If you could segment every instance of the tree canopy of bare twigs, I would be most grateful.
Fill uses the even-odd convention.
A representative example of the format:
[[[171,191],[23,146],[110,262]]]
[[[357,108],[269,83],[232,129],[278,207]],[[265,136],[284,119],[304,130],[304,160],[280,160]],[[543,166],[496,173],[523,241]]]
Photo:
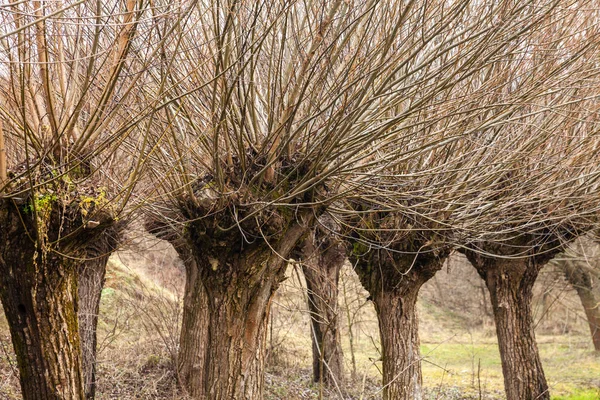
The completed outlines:
[[[60,2],[36,1],[4,2],[0,4],[0,223],[0,245],[1,295],[21,373],[21,386],[24,398],[93,398],[93,367],[95,352],[95,323],[107,257],[118,244],[123,222],[134,207],[129,204],[151,147],[144,129],[161,100],[159,87],[144,87],[146,72],[154,62],[156,54],[140,44],[165,40],[171,34],[160,30],[161,22],[171,18],[180,19],[186,9],[132,0],[109,2],[80,0]],[[86,348],[82,373],[78,315],[77,287],[87,276],[92,279],[93,297],[79,302],[80,322],[85,333],[80,336]]]

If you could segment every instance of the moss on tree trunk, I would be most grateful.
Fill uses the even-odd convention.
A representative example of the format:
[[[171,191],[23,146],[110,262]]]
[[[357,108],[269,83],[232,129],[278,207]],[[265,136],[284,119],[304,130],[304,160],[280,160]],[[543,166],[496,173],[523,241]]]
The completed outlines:
[[[83,377],[81,370],[81,352],[77,316],[77,270],[76,263],[53,252],[46,252],[39,245],[34,217],[9,200],[4,200],[0,205],[0,290],[1,299],[9,326],[19,369],[22,394],[25,400],[71,399],[84,400]]]

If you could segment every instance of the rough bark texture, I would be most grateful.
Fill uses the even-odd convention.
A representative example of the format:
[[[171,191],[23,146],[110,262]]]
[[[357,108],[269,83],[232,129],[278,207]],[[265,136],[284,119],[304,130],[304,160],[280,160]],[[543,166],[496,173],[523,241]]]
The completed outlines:
[[[229,275],[229,279],[225,283],[217,276],[206,276],[204,280],[208,294],[209,312],[208,359],[205,381],[206,395],[211,399],[258,399],[262,397],[265,353],[265,342],[270,301],[280,278],[273,274],[265,274],[259,279],[253,279],[255,274],[260,275],[261,264],[265,264],[270,256],[264,250],[236,257],[221,258],[218,265],[210,259],[206,265],[215,265],[216,269],[229,268],[236,271]]]
[[[211,400],[230,399],[242,400],[261,399],[263,391],[267,326],[272,296],[284,276],[286,263],[283,258],[287,257],[308,229],[293,221],[287,227],[271,223],[267,226],[277,230],[278,234],[270,238],[274,251],[261,237],[255,237],[252,243],[248,243],[245,236],[238,230],[223,231],[218,227],[222,220],[210,218],[205,220],[199,219],[187,225],[186,233],[198,270],[199,280],[205,289],[208,301],[208,329],[207,350],[204,374],[204,395]]]
[[[206,394],[204,389],[205,369],[208,341],[208,325],[210,321],[208,311],[208,300],[196,261],[192,254],[191,247],[184,237],[181,223],[175,223],[177,215],[173,214],[166,219],[164,215],[149,215],[145,222],[146,229],[158,238],[169,242],[175,249],[186,268],[186,281],[184,294],[182,322],[179,340],[179,351],[177,355],[177,379],[182,390],[193,399],[206,399]]]
[[[39,244],[35,218],[30,211],[25,213],[23,206],[18,206],[10,200],[0,200],[0,293],[3,306],[10,328],[12,340],[18,363],[23,399],[84,399],[83,378],[81,371],[81,353],[77,317],[77,268],[75,264],[53,252],[46,252]],[[52,230],[57,228],[56,210],[52,210],[48,230],[44,233],[51,240],[56,238],[58,232]]]
[[[581,265],[568,261],[564,261],[561,266],[566,278],[575,289],[579,297],[585,311],[594,347],[596,351],[600,352],[600,288],[598,288],[598,276],[586,265]]]
[[[419,288],[409,289],[407,285],[403,285],[404,289],[402,294],[392,291],[382,291],[373,296],[373,300],[378,317],[383,356],[383,373],[384,399],[422,399],[422,382],[421,361],[419,348],[420,344],[418,329],[418,317],[416,309],[416,301]]]
[[[87,400],[95,398],[96,378],[97,327],[101,296],[105,281],[106,267],[109,257],[116,249],[121,239],[121,233],[125,224],[116,224],[113,228],[103,232],[102,236],[91,242],[84,247],[85,253],[85,260],[79,265],[78,286],[79,305],[78,312],[79,330],[81,345],[85,395]]]
[[[79,268],[78,286],[79,300],[78,318],[79,322],[79,332],[81,344],[84,381],[86,399],[93,399],[95,396],[96,382],[96,361],[97,339],[97,327],[100,302],[102,289],[104,285],[104,280],[106,269],[106,265],[109,255],[85,261]]]
[[[446,251],[435,251],[413,255],[405,253],[393,253],[386,250],[373,250],[363,253],[356,242],[350,257],[365,289],[369,292],[378,316],[382,351],[383,373],[383,396],[385,400],[422,399],[422,383],[421,360],[419,349],[418,320],[416,305],[418,293],[422,285],[430,279],[441,269],[448,254]]]
[[[338,285],[340,272],[346,258],[344,246],[332,239],[313,232],[304,240],[300,254],[303,272],[306,280],[308,296],[308,306],[311,316],[311,332],[313,359],[313,381],[322,382],[330,386],[342,387],[344,379],[343,356],[340,338],[338,298],[339,289]]]
[[[206,399],[204,389],[204,375],[208,341],[208,325],[210,321],[208,311],[208,301],[204,287],[199,278],[199,272],[195,262],[191,257],[183,258],[186,269],[186,282],[179,351],[177,359],[177,367],[179,383],[192,399]]]
[[[535,339],[531,307],[533,286],[541,268],[549,261],[549,257],[538,258],[534,256],[513,259],[485,257],[477,253],[468,251],[464,253],[484,280],[489,291],[495,320],[503,371],[506,395],[508,400],[520,400],[549,399],[550,397],[547,384]]]

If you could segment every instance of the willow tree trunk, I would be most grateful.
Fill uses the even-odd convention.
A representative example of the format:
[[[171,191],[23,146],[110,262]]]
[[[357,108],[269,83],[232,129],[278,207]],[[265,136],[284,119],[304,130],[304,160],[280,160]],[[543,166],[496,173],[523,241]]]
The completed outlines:
[[[24,400],[70,399],[84,400],[83,377],[81,371],[81,352],[77,316],[77,268],[75,264],[53,252],[46,252],[38,245],[34,217],[9,200],[2,200],[0,206],[0,295],[10,330],[19,369],[22,393]]]
[[[585,311],[594,347],[596,351],[600,352],[600,288],[598,288],[598,279],[593,272],[589,270],[587,265],[580,265],[565,261],[561,266],[566,278],[575,289],[579,297]]]
[[[293,222],[271,246],[258,238],[252,243],[247,243],[239,231],[229,232],[211,231],[206,222],[199,220],[187,226],[188,241],[198,268],[199,283],[204,287],[208,303],[208,335],[206,343],[207,349],[204,368],[203,393],[210,400],[248,400],[261,399],[263,394],[267,325],[271,302],[274,293],[285,274],[286,258],[308,229]]]
[[[448,253],[438,254],[431,253],[413,256],[379,250],[372,250],[363,257],[357,256],[355,251],[351,257],[363,285],[374,303],[378,318],[382,351],[383,373],[383,399],[388,400],[419,400],[423,398],[422,389],[422,378],[419,335],[418,334],[418,318],[416,304],[418,293],[422,285],[434,276],[443,266]]]
[[[344,247],[333,240],[327,239],[318,244],[318,238],[313,233],[304,240],[301,252],[302,268],[306,280],[308,296],[308,307],[310,312],[312,329],[311,333],[313,361],[313,381],[322,382],[329,386],[342,388],[344,379],[343,356],[340,338],[338,297],[339,291],[338,287],[340,271],[346,258]]]
[[[541,269],[545,262],[538,262],[534,256],[518,259],[494,258],[484,257],[474,252],[466,252],[467,257],[484,280],[489,291],[494,315],[504,378],[506,395],[508,400],[541,400],[550,398],[548,387],[539,354],[535,338],[531,306],[533,286]]]
[[[600,296],[595,295],[592,291],[586,290],[577,290],[579,296],[585,311],[595,351],[600,352]]]
[[[91,258],[82,263],[79,268],[78,286],[79,304],[78,314],[80,339],[81,343],[84,384],[86,399],[92,399],[95,397],[96,383],[96,363],[97,341],[97,331],[98,317],[102,290],[104,285],[106,266],[109,255],[103,255],[97,258]]]
[[[279,279],[265,276],[257,282],[239,275],[232,277],[228,284],[222,286],[217,282],[208,289],[209,309],[208,349],[205,382],[205,391],[209,399],[261,399],[263,391],[267,325],[271,299]],[[233,260],[232,265],[236,268],[235,264],[244,263],[243,259]]]
[[[86,399],[91,399],[95,398],[96,384],[97,340],[97,327],[101,296],[105,280],[106,268],[110,255],[115,251],[121,240],[124,223],[116,223],[111,228],[106,230],[97,238],[84,246],[85,260],[79,265],[78,286],[79,305],[78,310],[79,331],[82,351],[82,362],[84,381],[84,387]]]
[[[419,287],[405,284],[400,291],[380,291],[372,295],[379,322],[380,337],[382,348],[384,399],[422,399],[422,378],[419,335],[418,330],[418,319],[416,307],[416,303]]]
[[[199,269],[194,258],[190,244],[186,241],[182,227],[183,223],[176,223],[178,216],[175,212],[167,216],[159,214],[147,214],[145,222],[145,227],[151,234],[171,244],[186,267],[186,282],[184,292],[182,323],[179,339],[179,349],[176,362],[177,368],[177,379],[180,387],[191,399],[205,399],[206,395],[204,386],[205,380],[206,360],[208,340],[208,325],[210,321],[208,311],[208,300]]]
[[[208,299],[202,282],[199,278],[199,271],[195,262],[192,258],[178,251],[186,267],[186,282],[179,351],[177,358],[177,369],[179,384],[192,399],[205,399],[204,384],[204,379],[208,337],[208,325],[210,321],[208,311]]]

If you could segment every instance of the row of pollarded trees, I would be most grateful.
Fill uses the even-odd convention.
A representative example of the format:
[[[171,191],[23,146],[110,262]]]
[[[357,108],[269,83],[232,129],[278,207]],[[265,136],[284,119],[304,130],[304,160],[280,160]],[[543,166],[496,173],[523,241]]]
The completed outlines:
[[[383,358],[384,398],[419,398],[421,382],[419,347],[415,304],[419,288],[436,273],[453,250],[463,251],[484,281],[490,293],[500,348],[507,398],[512,399],[550,398],[532,328],[531,302],[532,289],[540,270],[573,239],[593,229],[597,224],[598,204],[597,155],[590,151],[598,146],[594,115],[598,110],[597,100],[593,95],[583,108],[572,106],[572,95],[556,93],[548,98],[540,98],[522,105],[498,126],[475,134],[462,148],[454,147],[451,154],[440,152],[424,159],[414,158],[409,170],[398,170],[373,182],[355,199],[348,199],[346,225],[350,232],[350,257],[361,280],[373,300],[379,319]],[[583,94],[594,84],[583,68],[566,71],[562,82]],[[556,69],[555,58],[539,61],[533,55],[530,60],[519,58],[520,66],[533,61],[538,69],[531,78],[543,78],[542,68]],[[559,113],[544,107],[550,102],[564,105]],[[510,95],[520,92],[520,82],[511,82]],[[396,206],[390,205],[389,198],[397,198]]]
[[[188,271],[178,369],[180,381],[195,398],[257,399],[262,396],[266,330],[271,299],[283,277],[287,258],[299,252],[310,253],[323,242],[320,234],[309,235],[327,213],[353,243],[351,255],[379,310],[384,352],[384,393],[389,399],[417,395],[420,375],[413,301],[419,285],[439,268],[439,261],[457,245],[479,254],[483,245],[521,236],[571,227],[568,238],[593,225],[597,148],[597,11],[593,1],[486,2],[456,1],[248,1],[150,3],[132,2],[21,2],[2,7],[2,97],[6,105],[0,109],[7,156],[0,186],[0,290],[21,374],[24,399],[77,399],[93,396],[93,323],[104,263],[98,262],[98,273],[88,274],[82,263],[103,259],[118,243],[120,223],[132,208],[146,213],[151,230],[174,243]],[[413,381],[399,386],[396,374],[402,365],[409,367]],[[96,297],[76,288],[89,277]],[[387,340],[400,331],[410,333],[403,344]],[[77,321],[78,304],[90,304],[90,310]],[[91,352],[82,356],[80,338]],[[104,250],[92,245],[106,243]]]
[[[335,254],[310,255],[329,245],[314,228],[326,213],[336,219],[351,242],[351,256],[378,309],[384,353],[384,394],[389,398],[411,398],[419,395],[420,373],[414,302],[420,286],[440,268],[445,258],[457,247],[495,261],[494,245],[505,248],[511,258],[532,260],[528,252],[547,252],[594,225],[596,209],[597,79],[591,59],[597,53],[595,15],[581,6],[550,4],[523,5],[515,2],[488,4],[426,2],[351,4],[334,2],[311,7],[293,3],[267,9],[260,3],[245,9],[235,2],[226,14],[221,8],[205,15],[205,25],[216,28],[219,40],[170,57],[184,65],[189,57],[206,61],[193,70],[182,68],[169,71],[171,81],[181,82],[189,96],[176,100],[157,124],[156,132],[168,132],[162,153],[156,153],[154,182],[166,208],[193,255],[196,284],[205,290],[207,315],[190,305],[183,308],[206,322],[204,366],[199,368],[192,394],[201,398],[258,398],[262,390],[266,327],[270,299],[282,278],[286,259],[296,256],[319,263]],[[522,388],[506,387],[512,399],[548,394],[536,375]],[[332,348],[336,333],[317,321],[313,322],[316,349]],[[339,364],[333,355],[317,355],[313,359],[319,375],[334,373]],[[307,277],[309,286],[336,279],[334,270]],[[327,284],[309,303],[318,311],[331,290]],[[207,29],[189,33],[198,44],[207,42]],[[510,363],[506,365],[507,378],[519,373]],[[206,80],[212,83],[203,90],[193,91]],[[527,309],[527,288],[523,287],[523,305]],[[513,251],[513,238],[524,253]]]

